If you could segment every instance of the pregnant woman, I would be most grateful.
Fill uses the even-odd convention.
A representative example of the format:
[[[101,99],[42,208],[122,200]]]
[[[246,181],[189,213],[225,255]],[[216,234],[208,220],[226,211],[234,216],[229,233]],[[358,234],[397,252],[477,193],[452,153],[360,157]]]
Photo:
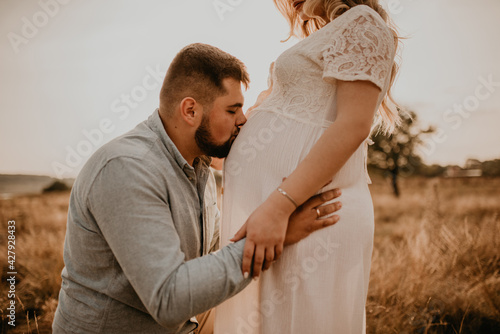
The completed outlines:
[[[388,26],[388,16],[375,0],[274,0],[291,25],[291,34],[304,39],[279,56],[272,70],[272,87],[263,102],[255,108],[236,140],[225,163],[225,182],[221,239],[224,246],[236,233],[236,238],[246,237],[243,272],[258,278],[246,290],[219,306],[216,312],[215,334],[257,333],[276,334],[332,333],[333,334],[365,333],[365,305],[368,287],[374,228],[373,208],[366,175],[366,145],[375,120],[382,129],[390,132],[398,121],[398,114],[388,107],[389,92],[397,70],[394,60],[398,43],[397,33]],[[283,242],[289,214],[315,192],[341,187],[343,208],[338,212],[341,219],[338,224],[314,233],[302,241],[283,250]],[[261,274],[262,267],[268,270]]]

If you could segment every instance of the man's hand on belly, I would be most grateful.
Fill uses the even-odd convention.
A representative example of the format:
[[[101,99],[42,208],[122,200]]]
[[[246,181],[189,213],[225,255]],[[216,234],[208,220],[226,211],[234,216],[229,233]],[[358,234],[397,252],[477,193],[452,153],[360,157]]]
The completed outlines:
[[[253,266],[253,277],[258,277],[262,270],[268,269],[273,261],[277,260],[281,254],[284,245],[290,245],[303,239],[315,231],[335,224],[339,219],[337,215],[326,218],[321,218],[336,212],[341,208],[341,202],[335,202],[321,207],[325,202],[338,198],[341,194],[340,189],[334,189],[324,193],[314,196],[300,206],[288,217],[283,218],[278,210],[274,210],[267,200],[261,206],[254,211],[247,221],[230,241],[236,241],[240,240],[246,236],[244,255],[242,266],[242,271],[246,277]]]

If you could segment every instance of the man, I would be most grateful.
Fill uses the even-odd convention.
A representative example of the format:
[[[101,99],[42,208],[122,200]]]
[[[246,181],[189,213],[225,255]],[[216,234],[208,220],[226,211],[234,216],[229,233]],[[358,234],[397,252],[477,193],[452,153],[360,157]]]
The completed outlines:
[[[248,85],[249,79],[243,63],[234,57],[208,45],[194,44],[183,49],[174,59],[167,73],[160,95],[160,108],[133,130],[103,146],[87,162],[74,184],[70,201],[64,252],[65,267],[62,273],[63,280],[53,326],[53,333],[191,333],[197,326],[195,315],[203,313],[242,290],[251,280],[240,273],[245,239],[211,253],[217,246],[216,218],[217,210],[212,181],[208,183],[211,191],[206,191],[207,180],[213,181],[209,168],[211,159],[206,156],[225,157],[244,122],[242,84]],[[291,216],[286,243],[296,242],[319,228],[334,224],[339,218],[316,219],[337,210],[336,204],[315,208],[335,196],[333,191],[310,200]],[[207,322],[207,314],[200,317]]]

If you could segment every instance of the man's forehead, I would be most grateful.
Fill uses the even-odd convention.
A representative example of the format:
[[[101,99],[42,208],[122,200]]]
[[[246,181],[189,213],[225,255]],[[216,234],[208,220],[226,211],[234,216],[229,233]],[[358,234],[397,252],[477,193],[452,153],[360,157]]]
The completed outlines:
[[[243,107],[244,101],[244,96],[242,90],[241,83],[233,79],[234,81],[233,83],[225,85],[226,90],[226,94],[222,95],[217,100],[224,104],[228,107]]]

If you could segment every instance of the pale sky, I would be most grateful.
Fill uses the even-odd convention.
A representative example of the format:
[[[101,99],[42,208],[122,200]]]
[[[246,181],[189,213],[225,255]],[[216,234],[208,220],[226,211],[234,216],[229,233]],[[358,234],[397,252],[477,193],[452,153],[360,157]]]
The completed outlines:
[[[158,69],[164,73],[173,57],[183,46],[195,42],[212,44],[238,57],[246,63],[252,80],[251,89],[245,94],[247,107],[251,106],[259,92],[265,89],[269,65],[282,52],[297,42],[279,43],[287,36],[288,26],[270,0],[52,0],[28,1],[0,0],[0,173],[46,174],[51,176],[74,177],[93,151],[106,142],[131,129],[150,115],[158,105],[159,79]],[[399,103],[417,112],[422,120],[439,128],[441,133],[421,152],[428,163],[463,164],[467,158],[489,159],[500,158],[500,54],[500,0],[386,0],[390,5],[390,14],[405,36],[402,69],[393,92]],[[226,5],[226,12],[216,11],[216,4]],[[58,173],[54,166],[64,166]]]

